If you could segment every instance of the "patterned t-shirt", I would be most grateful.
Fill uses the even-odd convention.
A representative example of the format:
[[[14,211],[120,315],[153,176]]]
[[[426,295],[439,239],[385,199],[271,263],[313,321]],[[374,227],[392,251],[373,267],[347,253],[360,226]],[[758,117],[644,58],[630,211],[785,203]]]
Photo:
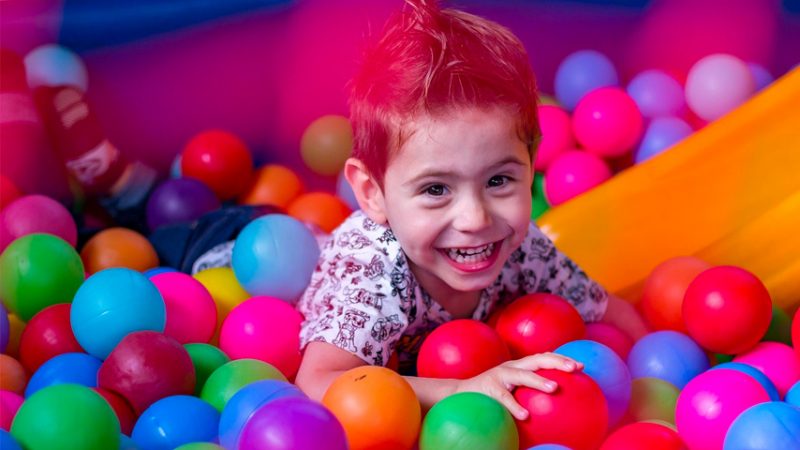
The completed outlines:
[[[305,317],[301,330],[301,347],[313,341],[327,342],[358,356],[370,365],[386,365],[393,351],[397,350],[401,373],[412,373],[421,342],[433,329],[454,318],[425,292],[412,274],[406,257],[390,228],[373,222],[361,211],[356,211],[340,226],[322,246],[320,258],[308,288],[298,301],[297,308]],[[586,322],[599,320],[605,312],[607,297],[605,290],[590,278],[572,261],[556,249],[554,244],[531,222],[527,235],[519,249],[513,252],[493,284],[483,290],[472,318],[484,322],[496,307],[528,293],[547,292],[561,296],[573,304]]]

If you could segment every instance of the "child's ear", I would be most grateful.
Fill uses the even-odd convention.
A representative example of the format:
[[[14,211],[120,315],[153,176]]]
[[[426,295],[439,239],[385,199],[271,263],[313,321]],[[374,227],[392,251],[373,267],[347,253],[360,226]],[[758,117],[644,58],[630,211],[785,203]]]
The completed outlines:
[[[351,187],[360,207],[367,215],[370,219],[379,224],[385,224],[387,220],[385,212],[385,201],[381,187],[361,160],[351,157],[345,162],[344,171],[344,175]]]

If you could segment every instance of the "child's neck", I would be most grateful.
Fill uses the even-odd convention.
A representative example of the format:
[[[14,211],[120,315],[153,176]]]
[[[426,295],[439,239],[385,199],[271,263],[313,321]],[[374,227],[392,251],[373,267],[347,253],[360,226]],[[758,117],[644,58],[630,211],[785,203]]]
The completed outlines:
[[[413,262],[409,261],[409,266],[413,274],[423,290],[435,301],[441,306],[455,319],[471,318],[478,305],[482,291],[461,291],[455,290],[441,280],[418,268]]]

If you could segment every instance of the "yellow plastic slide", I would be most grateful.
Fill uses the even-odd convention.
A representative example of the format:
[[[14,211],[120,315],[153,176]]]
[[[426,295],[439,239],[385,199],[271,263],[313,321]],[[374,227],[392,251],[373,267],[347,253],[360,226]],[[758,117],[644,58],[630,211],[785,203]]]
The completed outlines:
[[[683,255],[695,255],[715,265],[732,264],[747,268],[765,282],[776,304],[789,311],[800,305],[800,69],[796,68],[734,111],[704,128],[667,151],[625,171],[593,190],[549,211],[537,221],[542,230],[553,239],[557,246],[609,290],[633,302],[637,302],[644,281],[654,267],[668,258]]]

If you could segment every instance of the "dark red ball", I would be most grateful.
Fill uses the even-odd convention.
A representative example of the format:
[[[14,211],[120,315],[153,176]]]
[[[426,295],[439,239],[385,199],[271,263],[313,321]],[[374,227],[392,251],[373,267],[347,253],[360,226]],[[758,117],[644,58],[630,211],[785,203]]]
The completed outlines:
[[[510,353],[498,334],[488,325],[476,320],[468,319],[459,319],[444,324],[435,329],[424,341],[420,349],[417,362],[417,372],[420,377],[465,379],[470,378],[496,366],[510,359]]]
[[[662,424],[649,422],[637,422],[621,427],[608,436],[599,450],[683,450],[687,448],[676,431]]]
[[[544,352],[549,352],[568,342],[584,338],[586,330],[584,322],[575,307],[561,297],[551,294],[537,293],[523,296],[514,301],[500,314],[495,328],[510,350],[512,358],[516,359],[526,356]]]
[[[65,353],[83,353],[84,351],[74,336],[70,321],[70,303],[54,304],[43,309],[33,316],[23,329],[20,337],[19,346],[20,361],[29,373],[33,373],[45,362],[55,356]]]

